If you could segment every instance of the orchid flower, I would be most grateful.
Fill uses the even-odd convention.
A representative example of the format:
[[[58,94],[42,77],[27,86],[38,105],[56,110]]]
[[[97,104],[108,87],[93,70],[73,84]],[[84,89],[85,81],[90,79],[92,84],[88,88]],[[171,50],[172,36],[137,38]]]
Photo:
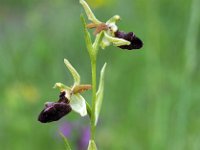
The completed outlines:
[[[87,24],[87,28],[91,28],[89,29],[95,28],[94,34],[96,35],[100,33],[101,32],[103,32],[104,35],[100,44],[101,48],[103,49],[108,46],[112,44],[122,49],[126,49],[130,50],[135,49],[139,49],[143,46],[143,42],[132,32],[126,33],[119,30],[117,25],[115,24],[120,20],[120,16],[118,15],[116,15],[112,17],[107,21],[105,23],[98,20],[93,13],[88,5],[84,0],[80,0],[80,2],[82,5],[85,11],[88,18],[91,22],[92,23]]]
[[[40,114],[38,118],[39,121],[43,123],[45,123],[59,120],[61,118],[73,110],[74,111],[82,116],[82,117],[87,115],[87,109],[89,110],[87,103],[80,93],[81,93],[84,91],[91,89],[91,85],[87,84],[81,85],[80,82],[80,77],[78,73],[74,68],[69,62],[67,59],[64,59],[64,62],[67,67],[71,73],[74,79],[74,83],[73,86],[70,87],[65,85],[61,83],[56,83],[54,87],[54,88],[58,88],[60,91],[59,100],[56,102],[47,102],[45,103],[45,107]]]

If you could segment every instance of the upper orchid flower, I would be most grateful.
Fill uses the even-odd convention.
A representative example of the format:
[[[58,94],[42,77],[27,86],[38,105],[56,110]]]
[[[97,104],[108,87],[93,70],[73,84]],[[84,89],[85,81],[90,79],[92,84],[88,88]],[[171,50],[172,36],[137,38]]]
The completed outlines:
[[[76,70],[73,67],[69,62],[69,61],[65,59],[64,62],[67,67],[71,73],[74,79],[74,83],[72,87],[69,87],[61,83],[56,83],[54,87],[57,88],[59,88],[60,92],[59,100],[56,102],[47,102],[45,103],[45,107],[40,114],[38,118],[39,121],[43,123],[45,123],[59,120],[61,118],[67,114],[72,110],[78,113],[82,116],[86,116],[87,114],[87,104],[85,100],[81,95],[80,93],[86,90],[91,89],[91,85],[80,85],[80,77]]]
[[[80,0],[80,2],[82,5],[86,13],[89,20],[93,22],[88,24],[87,23],[87,28],[95,28],[94,34],[96,35],[102,31],[104,35],[101,43],[100,44],[100,45],[103,49],[108,46],[112,44],[123,49],[127,49],[130,50],[135,49],[139,49],[143,46],[143,42],[132,32],[127,33],[120,31],[119,30],[116,24],[116,22],[120,20],[120,16],[118,15],[116,15],[111,18],[105,23],[98,20],[93,13],[88,5],[84,0]]]

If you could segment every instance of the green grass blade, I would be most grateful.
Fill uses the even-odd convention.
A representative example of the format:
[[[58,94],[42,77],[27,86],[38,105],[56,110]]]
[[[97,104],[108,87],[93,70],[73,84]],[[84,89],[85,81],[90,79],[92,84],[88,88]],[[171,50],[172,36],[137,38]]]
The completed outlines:
[[[64,141],[65,145],[65,149],[67,150],[71,150],[69,143],[66,137],[60,132],[59,133],[60,135]]]

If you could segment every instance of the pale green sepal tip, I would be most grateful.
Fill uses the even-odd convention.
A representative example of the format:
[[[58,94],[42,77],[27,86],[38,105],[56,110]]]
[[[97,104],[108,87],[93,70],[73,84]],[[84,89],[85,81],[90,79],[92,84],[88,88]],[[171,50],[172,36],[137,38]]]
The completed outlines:
[[[86,150],[97,150],[96,144],[95,144],[94,140],[90,140],[89,142],[88,149]]]
[[[106,24],[115,23],[120,20],[120,16],[118,15],[116,15],[114,16],[107,21]]]
[[[57,88],[61,91],[66,90],[71,90],[71,88],[63,84],[58,82],[59,83],[55,83],[55,86],[54,84],[53,88]]]
[[[62,132],[59,132],[60,136],[63,138],[65,145],[65,149],[67,150],[71,150],[70,145],[67,138],[64,136]]]
[[[107,64],[105,63],[101,70],[100,77],[99,85],[98,90],[96,94],[96,99],[95,114],[95,125],[97,125],[98,119],[100,112],[102,104],[104,91],[104,83],[105,69]]]
[[[82,116],[82,117],[87,115],[87,111],[86,102],[84,98],[78,93],[77,94],[73,94],[71,97],[70,102],[70,106],[73,108],[71,109]]]
[[[67,67],[72,75],[74,79],[74,85],[79,85],[80,83],[80,76],[76,70],[75,69],[70,63],[67,59],[64,59],[64,62]]]
[[[89,20],[90,20],[94,23],[96,24],[100,24],[101,23],[95,16],[88,5],[84,0],[80,0],[80,2],[82,5],[84,9]]]
[[[112,42],[114,46],[119,46],[126,45],[130,45],[130,42],[121,38],[119,38],[113,37],[109,35],[105,32],[104,34],[107,41],[108,40],[111,44]]]

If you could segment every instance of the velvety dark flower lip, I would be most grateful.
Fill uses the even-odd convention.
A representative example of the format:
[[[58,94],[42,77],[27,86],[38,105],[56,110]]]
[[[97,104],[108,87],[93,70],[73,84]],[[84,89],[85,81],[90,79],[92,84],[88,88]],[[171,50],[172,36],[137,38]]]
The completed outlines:
[[[72,109],[70,105],[63,102],[52,102],[54,103],[50,103],[48,106],[47,104],[45,109],[43,109],[38,118],[38,122],[39,121],[42,123],[46,123],[59,120],[61,118],[70,112],[71,112]]]
[[[71,112],[72,109],[70,105],[69,106],[69,101],[65,96],[65,92],[61,92],[59,96],[59,98],[58,102],[47,102],[45,105],[45,107],[40,114],[38,118],[38,122],[39,121],[43,123],[46,123],[59,120],[61,118],[70,112]]]
[[[122,49],[127,49],[129,50],[138,49],[142,48],[143,44],[142,40],[137,37],[136,36],[133,32],[129,32],[127,33],[117,30],[115,33],[115,37],[121,38],[126,40],[130,42],[131,43],[130,45],[126,45],[118,46],[119,47]]]

